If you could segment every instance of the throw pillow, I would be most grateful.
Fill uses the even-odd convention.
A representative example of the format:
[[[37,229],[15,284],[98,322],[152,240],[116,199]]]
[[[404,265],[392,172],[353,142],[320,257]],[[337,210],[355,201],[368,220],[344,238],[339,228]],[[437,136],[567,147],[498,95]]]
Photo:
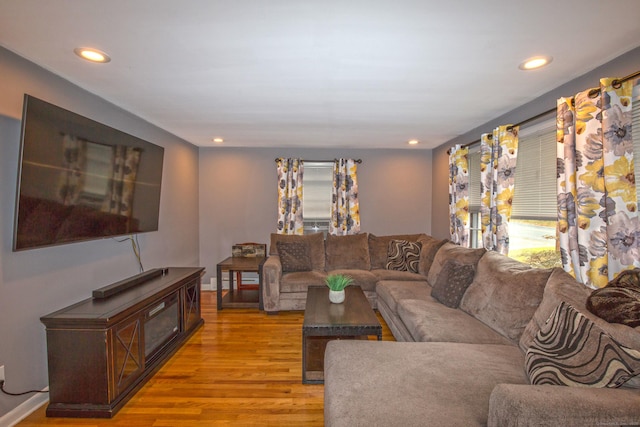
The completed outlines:
[[[311,258],[310,260],[308,245],[303,242],[277,242],[276,244],[282,267],[283,272],[290,272],[311,271]]]
[[[390,240],[388,248],[388,252],[386,268],[388,270],[410,271],[408,272],[418,273],[419,263],[420,260],[421,242],[412,242],[405,240]]]
[[[640,269],[622,271],[615,279],[608,283],[606,287],[593,291],[587,300],[586,306],[589,311],[601,318],[611,323],[618,323],[633,327],[640,326]]]
[[[526,354],[525,367],[532,384],[539,385],[544,384],[582,387],[617,388],[634,376],[640,374],[640,351],[620,345],[592,321],[566,302],[561,302],[538,333]]]
[[[458,308],[465,292],[474,279],[475,269],[473,265],[467,264],[462,264],[454,260],[449,260],[445,265],[441,271],[436,282],[433,286],[431,296],[441,303],[451,308]]]

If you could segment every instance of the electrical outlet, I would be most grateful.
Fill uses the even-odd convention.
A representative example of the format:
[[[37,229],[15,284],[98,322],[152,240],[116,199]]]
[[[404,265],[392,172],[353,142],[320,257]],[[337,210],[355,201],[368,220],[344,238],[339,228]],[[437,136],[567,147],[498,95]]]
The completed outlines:
[[[5,379],[5,369],[3,364],[1,367],[0,365],[0,381],[4,381]]]

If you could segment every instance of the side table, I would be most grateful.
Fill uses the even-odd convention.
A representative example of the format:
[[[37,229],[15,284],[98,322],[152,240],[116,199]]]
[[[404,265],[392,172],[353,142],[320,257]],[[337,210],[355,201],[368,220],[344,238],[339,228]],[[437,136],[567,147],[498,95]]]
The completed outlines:
[[[224,307],[249,308],[258,308],[263,311],[262,292],[262,266],[268,257],[235,257],[231,256],[217,264],[217,309],[220,310]],[[258,272],[259,285],[257,290],[251,289],[240,289],[236,288],[234,278],[236,272]],[[228,271],[229,285],[229,291],[223,298],[222,293],[222,271]]]

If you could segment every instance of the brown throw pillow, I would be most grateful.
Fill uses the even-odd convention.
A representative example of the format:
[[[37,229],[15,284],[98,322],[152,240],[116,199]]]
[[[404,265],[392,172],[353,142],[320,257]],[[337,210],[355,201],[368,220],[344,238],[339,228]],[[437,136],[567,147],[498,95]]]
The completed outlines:
[[[532,384],[537,385],[560,385],[580,387],[615,388],[620,386],[636,375],[640,374],[640,352],[621,345],[591,320],[567,303],[561,302],[536,336],[525,357],[525,368]]]
[[[307,244],[303,242],[276,242],[277,250],[282,267],[283,272],[292,272],[311,271],[311,260],[309,254],[309,249]]]
[[[441,271],[436,282],[433,286],[431,296],[441,303],[451,308],[458,308],[465,292],[474,279],[475,269],[473,265],[467,264],[462,264],[454,260],[448,260]]]
[[[388,252],[386,268],[387,270],[410,271],[408,272],[418,273],[419,264],[420,260],[421,244],[420,242],[412,242],[405,240],[390,240],[388,248]]]
[[[587,300],[586,306],[589,311],[601,318],[611,323],[618,323],[633,327],[640,326],[640,269],[635,269],[622,272],[604,288],[593,291]]]

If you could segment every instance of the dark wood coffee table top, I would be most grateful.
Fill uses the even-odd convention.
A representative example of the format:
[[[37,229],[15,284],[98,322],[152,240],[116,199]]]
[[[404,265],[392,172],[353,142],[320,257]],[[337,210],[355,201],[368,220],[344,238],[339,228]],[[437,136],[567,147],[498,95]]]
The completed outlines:
[[[381,336],[382,328],[375,313],[363,292],[359,286],[348,286],[345,290],[345,302],[338,304],[330,303],[328,295],[330,290],[325,286],[312,286],[308,288],[303,327],[303,332],[307,335],[323,335],[327,336],[354,335],[376,335]]]

